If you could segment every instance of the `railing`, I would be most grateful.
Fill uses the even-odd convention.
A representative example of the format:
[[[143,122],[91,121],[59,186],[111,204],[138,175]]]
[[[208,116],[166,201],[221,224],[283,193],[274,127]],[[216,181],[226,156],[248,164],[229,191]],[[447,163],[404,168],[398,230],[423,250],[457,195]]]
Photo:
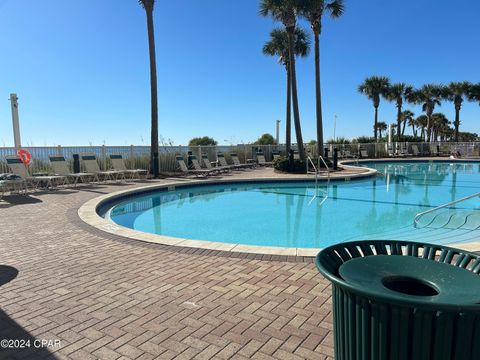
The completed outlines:
[[[310,162],[313,167],[315,171],[315,187],[317,190],[318,184],[318,172],[317,168],[314,163],[311,157],[309,156],[307,156],[307,174],[308,172],[308,162]]]
[[[322,156],[319,156],[319,160],[318,158],[319,164],[319,169],[320,167],[320,160],[322,161],[326,168],[327,172],[327,184],[331,183],[330,182],[330,170],[326,162]]]
[[[480,197],[480,192],[473,194],[444,204],[423,212],[418,213],[414,218],[413,223],[413,224],[416,229],[419,220],[421,217],[425,215],[436,211],[444,208],[449,207],[458,203],[471,199],[471,198]]]
[[[31,170],[35,172],[51,171],[49,160],[49,155],[63,155],[67,160],[72,161],[72,154],[93,153],[97,156],[100,168],[104,171],[110,167],[109,154],[120,154],[124,157],[128,168],[139,168],[148,169],[150,165],[150,146],[125,146],[53,146],[47,147],[31,146],[23,147],[32,154],[32,161]],[[174,172],[178,170],[175,155],[181,155],[185,158],[190,151],[199,158],[205,154],[212,161],[216,161],[218,152],[223,152],[230,163],[229,154],[235,152],[239,157],[240,161],[244,162],[248,159],[255,158],[256,151],[261,149],[267,160],[272,159],[272,153],[276,151],[286,155],[286,145],[271,145],[237,144],[239,145],[195,146],[180,146],[162,145],[159,150],[160,166],[161,172]],[[413,155],[412,145],[416,145],[416,149],[424,156],[450,155],[458,151],[462,157],[480,157],[480,142],[460,143],[407,143],[392,143],[394,149],[401,148],[406,152]],[[365,150],[369,158],[377,158],[388,157],[389,147],[387,143],[355,143],[345,144],[327,144],[332,154],[335,147],[339,150],[339,158],[352,157],[357,160],[360,150]],[[15,155],[16,151],[14,147],[0,147],[0,173],[9,172],[4,160],[7,155]],[[307,154],[316,154],[316,146],[307,144],[305,147]],[[296,144],[292,144],[293,149],[297,148]],[[320,161],[317,166],[317,171],[320,167]]]

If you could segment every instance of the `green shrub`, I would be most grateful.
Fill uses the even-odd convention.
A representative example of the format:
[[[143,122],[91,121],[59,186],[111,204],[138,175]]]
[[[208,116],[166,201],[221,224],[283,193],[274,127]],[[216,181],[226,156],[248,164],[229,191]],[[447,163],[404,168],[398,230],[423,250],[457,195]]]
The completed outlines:
[[[306,162],[302,160],[294,159],[293,162],[293,166],[290,170],[289,165],[289,161],[287,157],[281,157],[273,161],[273,165],[274,169],[279,171],[293,173],[305,173],[306,169]]]

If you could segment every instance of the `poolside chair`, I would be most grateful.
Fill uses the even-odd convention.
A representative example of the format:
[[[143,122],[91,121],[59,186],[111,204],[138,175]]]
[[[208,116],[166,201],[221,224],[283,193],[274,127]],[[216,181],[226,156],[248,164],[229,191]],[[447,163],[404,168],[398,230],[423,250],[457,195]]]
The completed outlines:
[[[96,174],[98,177],[102,177],[104,181],[112,180],[117,181],[122,179],[126,180],[124,172],[112,170],[108,171],[101,171],[99,165],[97,161],[96,155],[92,154],[81,154],[80,157],[84,165],[87,172]]]
[[[231,167],[229,166],[226,167],[220,166],[213,167],[211,162],[206,154],[204,154],[203,156],[202,154],[202,159],[205,166],[207,170],[212,170],[214,169],[219,171],[220,172],[227,172],[231,170]]]
[[[217,155],[218,161],[223,168],[228,168],[231,170],[237,170],[241,168],[241,167],[234,165],[232,165],[228,164],[224,155],[225,154],[219,153]]]
[[[149,172],[148,171],[144,169],[127,169],[125,162],[121,154],[113,154],[109,155],[112,165],[114,171],[118,171],[122,172],[126,175],[128,175],[128,179],[132,180],[136,178],[140,179],[142,174],[145,175]]]
[[[73,182],[75,188],[80,180],[82,184],[83,183],[89,183],[93,181],[99,181],[97,174],[93,173],[74,173],[70,172],[68,164],[64,156],[60,155],[56,155],[54,156],[49,156],[50,162],[54,170],[54,174],[57,175],[66,176],[69,180]]]
[[[16,192],[21,193],[22,191],[25,196],[27,192],[27,184],[25,180],[13,174],[0,174],[0,200],[2,199],[6,192]]]
[[[230,155],[234,163],[234,165],[238,167],[239,168],[252,168],[256,165],[254,163],[246,164],[242,164],[239,159],[237,154],[235,153],[230,153]]]
[[[44,187],[48,189],[62,185],[66,185],[68,181],[67,177],[62,175],[48,176],[31,176],[27,168],[22,161],[22,160],[15,156],[6,156],[5,158],[10,169],[12,173],[26,181],[26,186],[31,185],[35,189],[39,187]]]
[[[360,149],[360,158],[367,158],[369,157],[368,154],[367,150],[365,149]]]
[[[208,176],[211,175],[215,175],[219,173],[222,170],[211,167],[213,168],[209,169],[205,169],[201,167],[201,165],[195,155],[190,155],[190,159],[194,168],[194,170],[199,171],[206,171],[210,172],[206,175]]]
[[[258,165],[263,166],[272,166],[273,163],[271,162],[267,162],[263,153],[264,152],[257,152],[257,159]]]
[[[199,170],[189,169],[188,168],[183,157],[177,154],[176,159],[176,160],[182,173],[186,175],[194,175],[198,177],[200,176],[205,177],[211,174],[211,171],[207,169],[203,170]]]

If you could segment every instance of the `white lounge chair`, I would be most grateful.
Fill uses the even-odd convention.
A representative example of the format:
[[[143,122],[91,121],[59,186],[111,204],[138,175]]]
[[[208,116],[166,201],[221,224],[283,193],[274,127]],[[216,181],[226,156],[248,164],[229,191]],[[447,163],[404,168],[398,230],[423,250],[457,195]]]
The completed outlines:
[[[13,174],[0,174],[0,200],[2,199],[6,192],[11,192],[9,193],[16,192],[26,194],[28,189],[27,188],[27,184],[25,180]]]
[[[145,175],[149,172],[148,171],[144,169],[127,169],[125,162],[121,154],[113,154],[109,155],[112,165],[114,171],[117,171],[122,172],[126,175],[128,175],[129,180],[132,180],[136,178],[140,179],[141,175]]]
[[[53,156],[49,156],[50,162],[54,170],[54,174],[57,175],[66,176],[73,184],[75,188],[80,180],[83,183],[89,183],[93,181],[99,181],[98,175],[94,173],[72,173],[69,168],[69,166],[64,156],[60,155]]]
[[[361,149],[360,152],[360,157],[363,158],[368,158],[368,154],[367,150],[363,149]]]
[[[117,181],[122,179],[125,180],[125,174],[121,171],[109,170],[111,171],[101,171],[97,161],[96,155],[92,154],[81,154],[80,157],[84,165],[87,172],[89,173],[93,173],[100,177],[101,176],[105,182],[108,180],[112,180]]]
[[[26,186],[31,185],[35,189],[40,187],[44,187],[48,189],[61,185],[65,185],[69,182],[66,176],[59,175],[51,176],[31,176],[27,168],[22,161],[22,160],[15,156],[6,156],[5,158],[10,169],[12,173],[18,176],[26,181]]]

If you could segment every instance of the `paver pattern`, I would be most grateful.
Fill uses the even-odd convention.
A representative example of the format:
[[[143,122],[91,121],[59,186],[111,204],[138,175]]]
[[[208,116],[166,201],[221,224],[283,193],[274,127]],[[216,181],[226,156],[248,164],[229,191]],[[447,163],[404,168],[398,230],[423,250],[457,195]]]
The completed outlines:
[[[0,203],[0,264],[18,269],[18,276],[0,287],[0,338],[60,341],[60,345],[46,348],[0,349],[0,359],[18,358],[103,359],[333,359],[333,344],[331,302],[331,290],[328,282],[319,274],[311,260],[260,255],[228,254],[204,250],[175,248],[124,239],[104,233],[81,222],[76,211],[85,201],[102,194],[141,185],[114,184],[33,194],[27,197],[7,196]]]

